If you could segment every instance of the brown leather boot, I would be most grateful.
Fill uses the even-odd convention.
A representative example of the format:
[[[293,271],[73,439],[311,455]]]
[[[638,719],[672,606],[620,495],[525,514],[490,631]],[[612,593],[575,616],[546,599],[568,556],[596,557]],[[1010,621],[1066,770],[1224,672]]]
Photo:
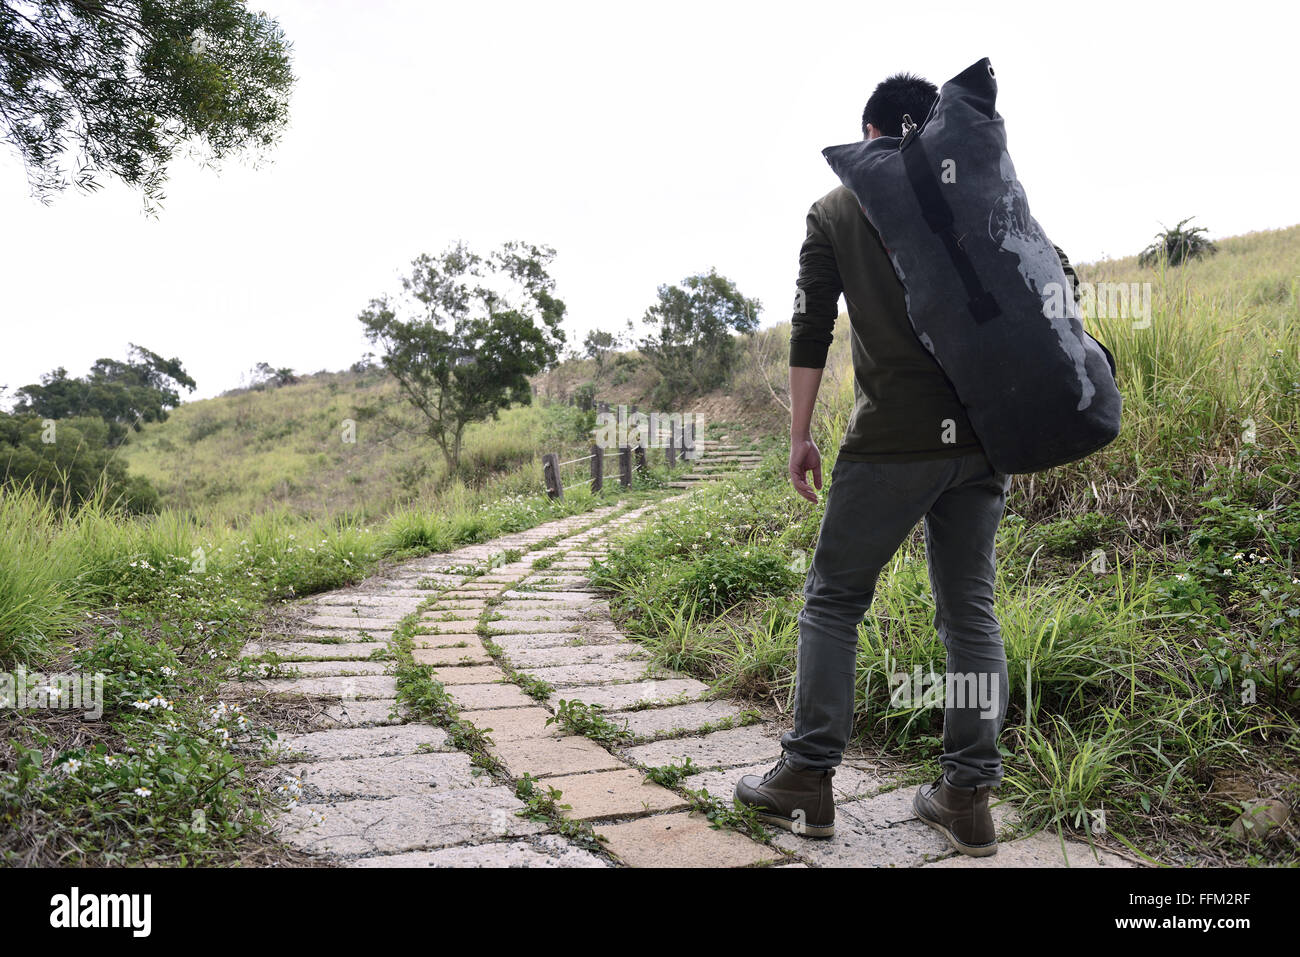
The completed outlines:
[[[835,769],[796,770],[789,765],[784,754],[774,767],[763,776],[745,775],[737,783],[734,794],[735,802],[755,808],[762,821],[801,836],[819,838],[833,837],[835,811],[831,781]]]
[[[996,854],[997,848],[994,823],[988,808],[988,800],[992,786],[972,787],[957,787],[949,784],[942,775],[934,785],[921,785],[914,799],[914,809],[921,820],[944,835],[956,850],[969,856],[982,857]]]

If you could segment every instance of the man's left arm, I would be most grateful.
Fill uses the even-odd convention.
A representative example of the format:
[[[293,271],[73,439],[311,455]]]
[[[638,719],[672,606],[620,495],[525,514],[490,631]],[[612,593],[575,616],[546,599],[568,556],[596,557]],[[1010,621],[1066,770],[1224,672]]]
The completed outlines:
[[[797,493],[813,502],[817,502],[816,490],[822,487],[820,454],[811,436],[811,420],[838,312],[838,301],[842,291],[842,283],[832,246],[821,219],[819,207],[815,204],[808,212],[806,237],[800,251],[798,285],[790,342],[791,447],[788,468],[790,479]],[[812,477],[812,486],[807,480],[809,472]]]

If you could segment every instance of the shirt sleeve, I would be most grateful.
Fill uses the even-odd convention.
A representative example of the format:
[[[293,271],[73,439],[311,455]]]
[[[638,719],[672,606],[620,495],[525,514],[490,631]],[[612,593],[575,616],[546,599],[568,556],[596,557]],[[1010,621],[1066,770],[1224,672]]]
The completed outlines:
[[[838,314],[838,301],[843,289],[840,275],[832,246],[823,226],[818,206],[814,204],[806,217],[807,233],[799,254],[799,270],[790,341],[789,366],[823,368],[833,336],[833,330]]]

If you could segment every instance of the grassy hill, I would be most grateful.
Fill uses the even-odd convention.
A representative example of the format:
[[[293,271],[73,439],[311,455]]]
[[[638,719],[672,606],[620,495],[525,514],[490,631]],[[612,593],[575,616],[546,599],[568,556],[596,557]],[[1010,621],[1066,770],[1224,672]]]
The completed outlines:
[[[390,414],[401,415],[402,404],[394,383],[380,373],[321,373],[278,388],[242,390],[179,406],[164,423],[151,424],[132,436],[122,452],[132,472],[148,477],[169,507],[211,512],[234,519],[276,508],[315,518],[349,513],[364,521],[381,516],[397,505],[464,486],[492,485],[501,495],[542,490],[541,453],[576,448],[585,441],[583,416],[570,406],[557,404],[522,406],[503,411],[499,419],[469,426],[459,472],[451,476],[436,443],[417,432],[393,431],[363,417],[357,408],[379,403]],[[355,421],[355,442],[345,442],[345,420]]]

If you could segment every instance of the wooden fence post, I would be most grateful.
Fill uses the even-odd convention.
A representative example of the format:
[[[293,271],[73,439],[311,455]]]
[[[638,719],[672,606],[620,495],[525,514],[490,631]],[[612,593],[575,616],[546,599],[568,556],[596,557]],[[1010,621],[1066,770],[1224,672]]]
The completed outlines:
[[[635,456],[637,468],[644,472],[648,471],[647,462],[647,454],[645,449],[639,442],[633,451]]]
[[[546,487],[548,496],[552,498],[563,499],[563,489],[561,483],[559,470],[558,455],[554,453],[544,453],[543,458],[543,464]]]
[[[675,467],[676,463],[676,442],[675,429],[670,426],[668,433],[668,441],[665,450],[666,460],[669,468]]]
[[[590,472],[591,476],[591,490],[594,492],[600,492],[603,486],[603,450],[599,445],[593,444],[591,446]]]
[[[625,487],[630,486],[632,481],[631,449],[627,446],[623,446],[619,450],[620,482]]]

